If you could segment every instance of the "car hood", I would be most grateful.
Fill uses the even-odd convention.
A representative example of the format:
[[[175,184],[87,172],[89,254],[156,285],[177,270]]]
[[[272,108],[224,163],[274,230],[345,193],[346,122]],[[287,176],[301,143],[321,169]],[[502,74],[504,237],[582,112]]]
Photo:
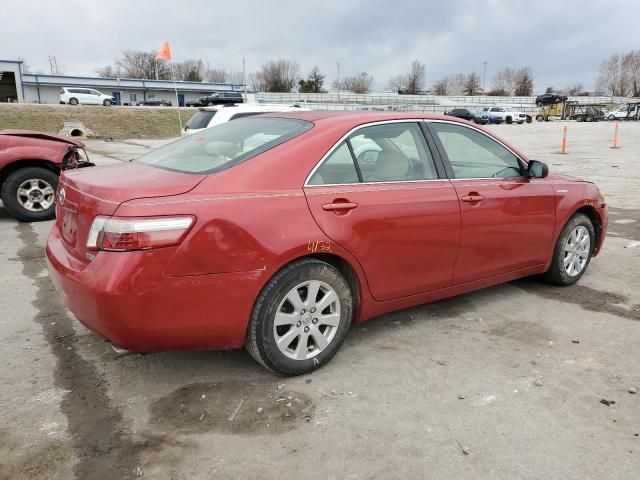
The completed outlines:
[[[46,140],[56,141],[73,145],[77,147],[84,148],[84,143],[71,137],[67,137],[50,133],[15,129],[10,130],[8,129],[6,130],[1,130],[0,135],[13,136]]]

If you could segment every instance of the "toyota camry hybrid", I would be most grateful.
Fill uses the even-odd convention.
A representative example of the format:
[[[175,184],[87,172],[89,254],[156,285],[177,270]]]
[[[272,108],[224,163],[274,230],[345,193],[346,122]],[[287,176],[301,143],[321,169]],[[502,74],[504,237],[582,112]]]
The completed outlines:
[[[409,113],[321,112],[272,113],[228,122],[164,146],[128,163],[62,172],[56,204],[57,219],[48,239],[46,253],[51,277],[67,306],[83,324],[121,349],[141,352],[183,349],[233,349],[245,346],[254,359],[275,373],[293,375],[312,371],[329,361],[342,345],[352,322],[361,322],[383,313],[452,296],[526,276],[539,275],[556,286],[576,283],[600,250],[607,230],[607,210],[604,197],[593,183],[563,174],[549,174],[545,163],[528,159],[523,153],[478,126],[453,117]]]

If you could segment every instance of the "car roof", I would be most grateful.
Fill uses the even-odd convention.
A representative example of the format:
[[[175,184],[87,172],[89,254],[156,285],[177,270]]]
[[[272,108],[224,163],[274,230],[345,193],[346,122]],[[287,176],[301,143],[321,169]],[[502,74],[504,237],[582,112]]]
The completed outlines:
[[[265,113],[263,116],[295,119],[308,121],[320,124],[352,125],[356,126],[363,123],[369,123],[381,121],[399,120],[406,119],[444,119],[451,120],[453,117],[432,113],[408,112],[390,112],[368,111],[339,111],[315,110],[313,111],[296,111],[269,113]]]
[[[272,104],[229,104],[227,105],[219,105],[202,107],[198,110],[203,111],[223,111],[236,112],[240,111],[245,112],[259,112],[263,111],[267,112],[272,111],[286,111],[290,110],[294,111],[301,110],[306,111],[306,108],[292,105]]]

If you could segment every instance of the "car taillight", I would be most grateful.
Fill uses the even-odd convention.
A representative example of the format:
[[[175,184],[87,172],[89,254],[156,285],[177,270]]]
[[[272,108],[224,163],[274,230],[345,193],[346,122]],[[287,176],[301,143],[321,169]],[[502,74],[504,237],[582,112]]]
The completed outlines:
[[[195,218],[191,216],[161,217],[114,217],[96,216],[88,235],[86,245],[88,249],[97,250],[119,251],[142,250],[179,245],[195,222]]]
[[[64,89],[61,89],[59,93],[61,95],[65,94],[65,93]]]

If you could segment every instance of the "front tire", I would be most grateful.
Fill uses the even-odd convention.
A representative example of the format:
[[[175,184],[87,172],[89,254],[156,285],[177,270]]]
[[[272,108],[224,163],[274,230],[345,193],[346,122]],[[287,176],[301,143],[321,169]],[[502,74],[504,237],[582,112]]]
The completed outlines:
[[[556,243],[550,268],[542,277],[551,284],[562,286],[570,285],[578,281],[587,269],[591,259],[596,240],[594,227],[589,218],[581,213],[576,213],[565,225]]]
[[[112,105],[112,101],[108,99],[105,99],[103,102],[103,106],[108,107]]]
[[[353,311],[353,299],[348,283],[338,269],[327,263],[313,259],[304,259],[286,266],[271,279],[261,292],[254,306],[247,333],[246,348],[255,360],[274,373],[285,375],[301,375],[312,371],[327,363],[339,350],[349,329]]]
[[[7,178],[2,187],[1,197],[5,208],[16,219],[27,222],[49,220],[55,218],[55,193],[58,182],[58,177],[55,172],[41,167],[26,167],[12,172]]]

